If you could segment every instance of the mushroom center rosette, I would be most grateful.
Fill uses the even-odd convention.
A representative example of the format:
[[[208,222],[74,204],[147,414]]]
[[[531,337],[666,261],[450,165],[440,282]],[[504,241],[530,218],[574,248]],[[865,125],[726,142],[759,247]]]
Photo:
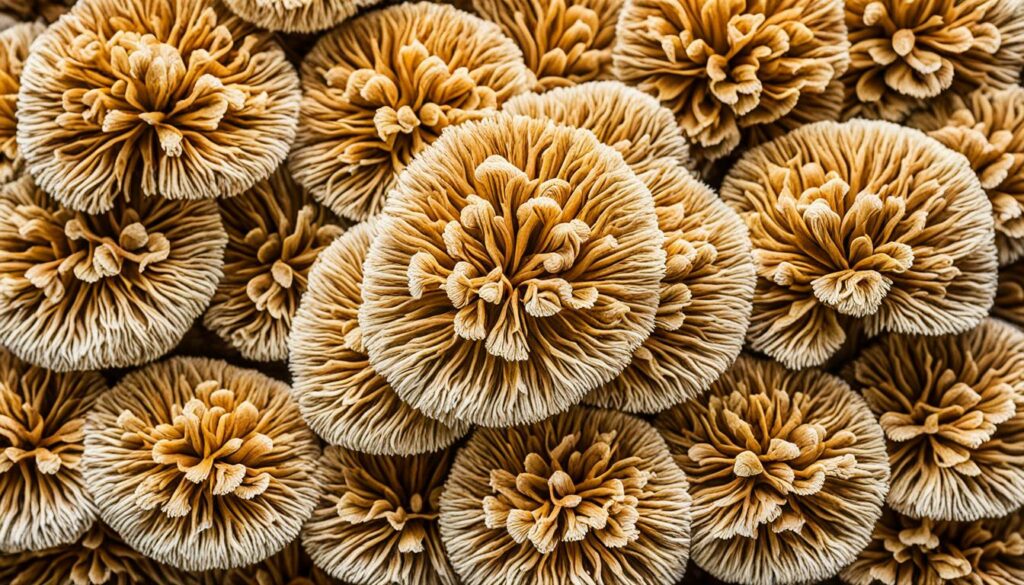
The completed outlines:
[[[83,450],[84,428],[85,419],[80,417],[54,421],[48,421],[35,405],[26,401],[0,380],[0,468],[0,475],[7,473],[19,465],[31,465],[40,473],[53,476],[60,472],[62,468],[71,469],[78,467]],[[53,422],[60,423],[55,429]]]
[[[345,522],[356,524],[385,521],[397,535],[397,548],[400,553],[424,553],[424,542],[438,517],[438,504],[443,485],[431,486],[427,493],[412,493],[404,496],[396,490],[397,486],[388,485],[363,470],[346,466],[343,471],[344,480],[348,488],[338,501],[336,506],[338,517]]]

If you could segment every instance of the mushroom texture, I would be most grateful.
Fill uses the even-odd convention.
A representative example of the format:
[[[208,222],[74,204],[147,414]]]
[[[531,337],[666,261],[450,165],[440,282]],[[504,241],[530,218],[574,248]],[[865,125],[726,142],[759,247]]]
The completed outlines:
[[[438,528],[439,497],[451,463],[450,450],[415,456],[378,456],[328,445],[320,462],[324,475],[324,486],[319,504],[302,533],[303,546],[316,564],[334,577],[356,585],[373,585],[385,583],[400,585],[455,585],[459,582],[445,554]]]
[[[197,580],[189,574],[155,562],[126,545],[114,531],[97,521],[92,527],[73,543],[43,550],[12,555],[0,555],[0,582],[10,585],[198,585]]]
[[[282,551],[255,565],[223,571],[212,571],[204,574],[201,580],[202,585],[342,585],[340,582],[330,577],[320,569],[312,564],[311,560],[302,548],[298,540],[286,546]]]
[[[473,11],[486,19],[497,23],[503,32],[515,41],[522,50],[526,65],[536,78],[534,90],[540,92],[594,80],[611,78],[611,53],[615,38],[615,28],[623,2],[619,0],[471,0]]]
[[[330,28],[355,14],[358,9],[375,4],[379,0],[224,0],[225,4],[236,14],[245,20],[265,29],[290,33],[312,33]]]
[[[393,192],[366,261],[359,321],[361,336],[373,366],[411,406],[443,421],[449,417],[492,427],[536,421],[569,408],[589,391],[617,376],[654,327],[665,260],[651,193],[614,150],[599,143],[591,132],[528,118],[503,115],[454,127],[411,163]]]
[[[136,199],[141,195],[178,199],[194,199],[237,195],[271,174],[285,158],[295,135],[300,97],[297,74],[276,42],[230,13],[214,0],[80,0],[69,13],[40,36],[24,66],[18,103],[17,141],[28,167],[42,188],[68,207],[90,213],[107,212],[118,199]]]
[[[382,210],[387,193],[395,186],[398,173],[408,165],[412,157],[434,142],[446,127],[492,115],[508,98],[527,90],[532,79],[515,44],[501,33],[497,26],[451,6],[423,2],[395,5],[352,19],[323,37],[302,64],[303,94],[299,134],[289,161],[294,177],[335,213],[356,221],[364,220]]]
[[[850,328],[862,325],[869,336],[884,332],[937,335],[962,332],[979,324],[992,305],[998,275],[991,206],[967,160],[916,130],[877,121],[857,120],[845,123],[824,122],[807,126],[747,152],[727,175],[721,189],[722,198],[742,215],[749,229],[758,278],[748,339],[754,350],[761,351],[791,368],[820,365],[841,347]]]
[[[930,103],[941,95],[965,95],[978,88],[1003,89],[1016,84],[1024,61],[1024,3],[1020,0],[845,0],[845,17],[850,43],[850,65],[843,79],[845,90],[844,117],[867,117],[901,121],[916,108]]]
[[[1017,512],[1000,519],[986,519],[969,522],[943,522],[926,518],[916,519],[887,510],[874,530],[871,541],[854,562],[842,572],[842,580],[851,585],[978,585],[1018,585],[1024,573],[1024,513]]]
[[[258,183],[244,194],[218,202],[228,239],[225,255],[224,275],[204,317],[204,325],[237,348],[244,358],[259,361],[277,361],[286,359],[288,354],[287,341],[294,315],[307,284],[307,275],[318,254],[343,231],[332,214],[312,199],[307,192],[294,182],[285,168],[281,167],[269,178]]]
[[[1015,86],[1001,91],[982,89],[965,96],[951,95],[945,99],[931,101],[927,109],[913,115],[907,120],[908,125],[921,129],[948,147],[966,156],[987,194],[993,209],[996,233],[996,242],[1000,265],[1006,265],[1024,257],[1024,88]]]
[[[354,227],[322,252],[309,277],[309,285],[295,318],[290,344],[290,367],[293,377],[292,389],[307,424],[329,443],[376,455],[409,455],[433,451],[447,447],[469,430],[469,424],[453,420],[448,424],[427,417],[401,400],[384,378],[375,372],[368,361],[358,321],[358,311],[362,301],[363,264],[372,241],[378,231],[375,218]]]
[[[996,298],[992,314],[1019,327],[1024,327],[1024,262],[1018,262],[1000,270]]]
[[[441,535],[456,571],[466,585],[501,583],[508,585],[549,585],[565,583],[576,585],[658,585],[678,582],[685,571],[690,541],[690,502],[685,475],[672,460],[664,441],[647,422],[618,412],[577,407],[537,423],[505,429],[478,428],[457,455],[441,498]]]
[[[654,331],[634,354],[631,362],[622,374],[586,397],[587,403],[626,411],[652,413],[667,409],[675,404],[698,396],[731,365],[741,351],[750,316],[755,279],[746,229],[741,219],[706,186],[680,167],[662,162],[639,176],[653,192],[660,229],[665,233],[666,274],[661,283],[660,301]]]
[[[316,505],[319,490],[316,463],[320,451],[314,434],[304,425],[287,385],[254,371],[203,358],[172,358],[134,371],[98,400],[88,419],[86,433],[85,476],[102,518],[134,548],[154,559],[188,571],[232,568],[256,563],[276,553],[294,539]]]
[[[888,503],[894,510],[916,517],[963,521],[1006,515],[1024,505],[1024,332],[1004,323],[990,319],[965,334],[943,336],[886,336],[865,350],[848,368],[846,377],[860,389],[885,432],[892,474]]]
[[[659,415],[655,423],[690,482],[694,562],[720,580],[751,585],[810,583],[828,578],[852,561],[870,539],[872,527],[881,515],[888,484],[889,470],[882,431],[864,400],[837,377],[817,370],[790,372],[777,363],[741,355],[733,367],[712,385],[708,399],[683,403]]]
[[[694,157],[706,161],[723,158],[740,144],[754,144],[808,122],[838,118],[843,90],[839,79],[848,66],[847,42],[841,0],[627,0],[621,12],[612,59],[616,77],[654,95],[673,112],[693,145]]]
[[[57,371],[90,370],[138,365],[150,361],[172,349],[206,307],[221,275],[226,237],[213,201],[169,201],[158,197],[119,201],[113,209],[97,216],[71,211],[53,201],[26,176],[0,189],[0,343],[25,360]]]
[[[22,19],[29,20],[41,20],[46,23],[52,23],[69,10],[76,0],[0,0],[0,12],[13,14]]]
[[[635,172],[640,173],[652,166],[663,164],[689,165],[689,147],[671,112],[651,96],[616,81],[594,81],[571,87],[554,89],[543,93],[528,93],[510,99],[502,108],[505,113],[550,120],[557,124],[571,126],[592,131],[599,141],[618,151]]]
[[[57,374],[26,363],[0,348],[0,509],[4,510],[4,520],[0,525],[0,552],[17,552],[43,549],[74,542],[89,528],[96,516],[96,510],[87,491],[82,474],[81,463],[84,441],[85,413],[107,386],[98,373]]]
[[[20,82],[20,78],[29,47],[34,39],[46,29],[44,24],[38,22],[16,24],[0,32],[0,184],[14,180],[23,170],[23,160],[16,141],[16,105]]]

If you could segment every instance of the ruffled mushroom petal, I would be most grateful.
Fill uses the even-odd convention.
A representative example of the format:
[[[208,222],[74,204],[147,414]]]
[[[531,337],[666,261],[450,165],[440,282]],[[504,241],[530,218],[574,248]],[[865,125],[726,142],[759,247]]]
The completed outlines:
[[[25,360],[58,371],[102,369],[138,365],[157,358],[173,348],[206,307],[220,278],[226,237],[213,201],[171,201],[160,198],[137,198],[129,202],[119,200],[113,209],[95,216],[69,210],[51,199],[26,176],[0,189],[0,343]]]
[[[24,65],[18,102],[18,143],[28,168],[43,189],[70,208],[96,214],[109,210],[117,199],[136,199],[141,195],[180,199],[197,199],[238,195],[271,174],[285,158],[295,135],[301,94],[296,73],[275,41],[233,15],[214,0],[79,0],[71,12],[42,34]]]
[[[409,455],[434,451],[448,446],[468,431],[469,424],[453,420],[448,424],[427,417],[401,400],[383,377],[375,373],[368,360],[358,320],[365,257],[377,232],[377,219],[372,219],[354,227],[320,254],[320,259],[309,274],[308,289],[296,314],[290,344],[290,368],[293,375],[292,389],[304,418],[312,429],[329,443],[376,455]]]
[[[531,79],[519,49],[493,24],[448,5],[423,2],[402,4],[377,10],[351,20],[321,38],[302,64],[303,93],[299,134],[289,160],[293,176],[320,201],[340,215],[359,222],[380,212],[399,172],[449,126],[490,116],[509,98],[527,90]]]
[[[538,423],[506,429],[478,428],[458,454],[441,498],[440,532],[456,571],[466,585],[553,585],[567,583],[599,585],[660,585],[679,582],[685,570],[690,542],[690,503],[686,477],[672,459],[664,441],[647,422],[618,412],[577,407]]]
[[[841,111],[843,89],[839,80],[850,62],[841,0],[762,0],[755,2],[731,0],[628,0],[622,10],[612,57],[616,77],[653,95],[674,112],[693,146],[693,155],[700,161],[712,161],[727,155],[740,144],[750,145],[785,132],[807,122],[836,119]]]
[[[293,318],[307,284],[308,273],[319,253],[343,232],[332,214],[312,199],[307,192],[294,182],[285,168],[281,167],[268,179],[260,182],[244,194],[218,202],[228,241],[225,253],[224,275],[204,317],[204,325],[238,348],[244,358],[259,361],[277,361],[287,359],[287,344]]]
[[[971,331],[956,336],[884,336],[848,366],[845,377],[859,387],[885,432],[892,474],[888,504],[901,513],[940,520],[970,521],[983,517],[998,517],[1024,506],[1024,332],[990,318]]]
[[[600,144],[591,132],[527,118],[504,115],[452,128],[411,163],[393,191],[366,261],[359,324],[371,364],[409,405],[443,421],[449,417],[496,427],[536,421],[572,406],[589,391],[617,376],[654,327],[661,280],[665,272],[663,241],[650,192],[613,149]]]
[[[302,531],[302,544],[316,565],[332,576],[355,585],[375,585],[381,583],[400,585],[457,585],[458,581],[445,552],[438,529],[439,501],[443,485],[451,464],[452,452],[447,450],[416,456],[390,456],[372,455],[329,445],[319,462],[323,475],[323,489],[319,504]]]
[[[305,426],[287,385],[255,372],[204,358],[173,358],[133,371],[99,400],[88,419],[86,431],[85,476],[103,520],[120,533],[128,544],[153,559],[190,571],[233,568],[253,564],[273,555],[294,539],[315,506],[319,492],[317,464],[319,449],[315,435]]]
[[[749,229],[758,279],[748,340],[754,350],[761,351],[792,369],[822,364],[843,345],[848,330],[859,322],[870,336],[882,332],[937,335],[962,332],[977,325],[991,308],[997,281],[997,263],[991,206],[976,176],[965,159],[917,131],[885,122],[857,120],[845,123],[824,122],[804,127],[747,152],[726,177],[721,190],[722,198],[742,215]]]
[[[302,548],[299,540],[295,540],[280,552],[254,565],[222,571],[212,571],[202,574],[200,578],[201,585],[345,585],[341,582],[332,578],[313,564],[309,557]]]
[[[40,22],[15,24],[0,32],[0,184],[14,180],[22,171],[24,164],[16,139],[17,109],[17,102],[21,73],[28,54],[28,50],[34,39],[47,28]],[[0,0],[1,7],[4,0]]]
[[[659,415],[655,421],[681,468],[687,473],[693,504],[693,561],[722,581],[755,585],[811,583],[829,578],[850,562],[869,541],[874,523],[881,515],[888,484],[889,470],[882,430],[863,399],[837,377],[815,370],[789,372],[777,363],[744,356],[712,386],[707,400],[687,402]]]
[[[333,27],[356,13],[359,9],[376,4],[380,0],[223,0],[228,8],[245,20],[265,29],[290,33],[312,33]]]
[[[97,513],[83,479],[81,462],[84,445],[85,416],[99,395],[107,389],[104,379],[94,371],[60,375],[26,363],[0,348],[0,508],[4,511],[0,529],[0,552],[35,551],[75,542],[92,525]]]

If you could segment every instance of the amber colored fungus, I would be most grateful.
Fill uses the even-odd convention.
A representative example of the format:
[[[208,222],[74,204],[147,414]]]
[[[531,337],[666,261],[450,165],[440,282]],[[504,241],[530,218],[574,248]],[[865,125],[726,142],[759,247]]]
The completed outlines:
[[[505,115],[452,128],[411,163],[393,192],[366,261],[359,321],[362,339],[374,368],[385,377],[402,399],[429,416],[495,426],[532,422],[566,409],[594,388],[618,375],[654,327],[665,260],[651,193],[616,152],[598,142],[592,133],[540,120]]]
[[[245,20],[265,29],[295,33],[309,33],[324,30],[332,27],[355,14],[359,8],[376,4],[378,0],[224,0],[225,4],[235,13]]]
[[[611,53],[615,38],[615,29],[623,0],[471,0],[472,10],[482,17],[498,24],[503,32],[514,40],[523,52],[524,62],[537,79],[533,89],[540,91],[569,86],[593,80],[611,78]]]
[[[725,581],[755,585],[807,583],[828,578],[852,561],[870,539],[872,527],[881,514],[890,476],[883,433],[864,400],[837,377],[815,370],[791,373],[777,363],[743,356],[712,386],[708,399],[684,403],[659,415],[654,423],[665,437],[678,465],[686,472],[693,501],[693,561],[713,575]]]
[[[450,425],[427,417],[401,400],[383,378],[372,369],[367,357],[358,321],[364,260],[377,229],[377,219],[372,219],[354,227],[321,253],[318,262],[310,273],[308,289],[296,314],[290,344],[290,368],[293,375],[292,389],[307,424],[329,443],[377,455],[407,455],[432,451],[446,447],[468,431],[468,424],[452,420]]]
[[[23,162],[16,140],[16,105],[21,73],[31,42],[45,30],[45,25],[38,23],[16,24],[0,32],[0,184],[8,182],[16,178],[23,168]]]
[[[313,200],[308,193],[293,181],[283,166],[269,178],[258,183],[243,195],[218,201],[228,241],[225,252],[224,275],[204,317],[204,325],[239,349],[244,358],[260,361],[284,360],[288,357],[287,342],[293,317],[306,286],[308,273],[319,252],[343,232],[332,214]]]
[[[1024,3],[1020,0],[845,0],[845,17],[850,43],[850,65],[843,79],[846,94],[843,113],[845,117],[867,117],[901,121],[914,109],[932,102],[939,95],[965,95],[976,88],[1003,89],[1016,84],[1024,61]]]
[[[725,177],[720,196],[742,215],[749,228],[758,280],[750,329],[747,336],[752,348],[795,368],[821,364],[843,344],[848,330],[859,322],[870,336],[886,331],[904,334],[942,334],[962,332],[978,324],[991,307],[997,280],[993,220],[987,196],[964,158],[915,130],[884,122],[857,120],[842,124],[827,122],[806,126],[747,152]]]
[[[0,189],[0,343],[22,358],[57,371],[97,369],[138,365],[170,351],[205,308],[220,278],[226,238],[213,201],[170,201],[158,198],[145,198],[119,202],[113,210],[93,216],[67,210],[43,193],[27,176]]]
[[[871,541],[854,562],[842,572],[843,582],[855,585],[1018,585],[1024,575],[1024,513],[1017,512],[1000,519],[987,519],[970,522],[942,522],[929,519],[915,519],[887,510],[876,526]]]
[[[74,543],[40,551],[9,555],[0,555],[0,582],[10,585],[198,585],[197,579],[193,576],[153,561],[126,545],[113,530],[98,521]]]
[[[619,22],[612,60],[616,77],[656,96],[665,106],[674,111],[687,137],[693,142],[695,158],[713,160],[727,155],[741,143],[751,145],[810,121],[836,119],[840,113],[843,89],[838,80],[848,66],[847,42],[841,0],[626,0]]]
[[[1024,257],[1024,88],[1015,86],[1002,91],[978,90],[966,96],[951,95],[946,99],[932,101],[929,108],[913,115],[907,121],[908,125],[921,129],[948,147],[966,156],[987,194],[993,209],[1000,265],[1006,265]]]
[[[96,373],[57,374],[23,362],[0,347],[0,508],[5,512],[0,526],[0,552],[16,552],[38,550],[74,542],[89,528],[97,515],[82,476],[81,462],[84,445],[85,414],[106,387],[104,380]]]
[[[202,585],[343,585],[312,564],[311,560],[302,548],[299,541],[295,540],[280,552],[255,565],[223,571],[211,571],[202,575],[201,580]]]
[[[1024,261],[1010,265],[1000,270],[995,304],[992,310],[992,314],[1019,327],[1024,327]]]
[[[187,570],[227,569],[256,563],[277,552],[294,539],[316,504],[318,489],[316,461],[320,451],[314,434],[304,425],[287,385],[261,374],[204,358],[173,358],[133,371],[99,400],[87,421],[85,475],[103,520],[120,533],[128,544],[153,559]]]
[[[846,377],[859,387],[886,434],[892,475],[888,503],[894,510],[917,517],[964,521],[1004,515],[1024,505],[1024,332],[1004,323],[989,319],[973,330],[954,336],[885,336],[863,352],[848,368]]]
[[[527,93],[511,99],[501,109],[506,113],[550,120],[558,124],[591,130],[599,141],[617,150],[637,174],[652,166],[668,162],[685,166],[689,164],[689,147],[671,112],[662,106],[653,97],[616,81],[595,81],[572,87],[555,89],[542,93]]]
[[[478,428],[458,454],[441,498],[440,532],[454,567],[465,584],[550,585],[565,583],[599,585],[660,585],[678,582],[685,571],[690,541],[690,505],[686,477],[673,461],[664,441],[647,422],[618,412],[577,407],[538,423],[506,429]]]
[[[117,199],[138,199],[140,194],[175,199],[193,199],[236,195],[267,176],[284,160],[295,134],[300,97],[297,74],[277,44],[211,0],[80,0],[69,13],[40,36],[24,67],[18,103],[18,143],[27,165],[43,189],[70,208],[93,213],[109,210]]]
[[[399,173],[417,153],[438,138],[446,127],[493,114],[508,98],[527,90],[532,79],[515,44],[501,33],[497,26],[447,5],[424,2],[395,5],[360,16],[345,23],[323,37],[302,63],[303,96],[299,125],[301,129],[289,160],[294,177],[319,200],[340,215],[359,222],[379,212]]]
[[[400,585],[456,585],[458,581],[446,557],[438,529],[439,497],[451,463],[451,453],[447,451],[406,457],[371,455],[328,445],[319,463],[323,473],[323,487],[320,503],[302,532],[303,546],[316,564],[334,577],[356,585],[374,585],[384,583]]]

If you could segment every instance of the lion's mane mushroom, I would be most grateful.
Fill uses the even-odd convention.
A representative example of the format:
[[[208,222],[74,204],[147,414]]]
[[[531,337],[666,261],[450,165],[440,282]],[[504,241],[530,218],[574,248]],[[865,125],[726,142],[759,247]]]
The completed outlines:
[[[0,189],[0,343],[23,359],[57,371],[97,369],[140,365],[171,350],[206,307],[220,278],[226,237],[213,201],[171,201],[159,198],[143,198],[119,203],[109,211],[95,216],[72,211],[54,202],[26,176]]]
[[[720,580],[753,585],[811,583],[828,578],[852,561],[870,539],[872,528],[882,513],[889,471],[882,430],[864,400],[837,377],[815,370],[791,373],[777,363],[743,356],[712,386],[708,399],[681,404],[659,415],[655,422],[689,481],[692,498],[692,557],[697,564]]]
[[[283,166],[269,178],[258,183],[243,195],[218,201],[228,240],[225,252],[224,275],[204,317],[204,325],[236,347],[244,358],[260,361],[286,360],[288,338],[294,315],[306,286],[308,273],[320,251],[343,232],[331,213],[312,199],[289,175]]]
[[[0,347],[0,507],[3,511],[3,520],[0,524],[0,552],[17,552],[43,549],[74,542],[91,526],[96,516],[96,509],[88,493],[82,473],[81,462],[84,445],[85,414],[106,387],[103,377],[93,372],[69,374],[54,373],[21,361]]]
[[[750,2],[732,0],[627,0],[620,16],[612,60],[616,77],[654,95],[675,113],[693,147],[696,159],[713,160],[726,156],[740,144],[756,143],[810,121],[837,119],[842,103],[843,90],[839,79],[848,66],[847,42],[841,0],[761,0]]]
[[[686,477],[672,459],[664,441],[647,422],[619,412],[578,407],[537,423],[505,429],[478,428],[457,455],[441,498],[441,535],[457,573],[466,585],[555,585],[563,583],[609,585],[659,585],[678,582],[685,571],[690,541],[690,503]]]
[[[841,347],[851,326],[864,326],[869,336],[886,331],[904,334],[942,334],[962,332],[977,325],[990,309],[998,280],[992,209],[977,177],[964,158],[916,130],[877,121],[854,120],[846,123],[824,122],[806,126],[747,152],[726,176],[720,195],[743,216],[749,229],[758,278],[748,339],[753,347],[792,368],[820,365]]]
[[[27,166],[43,189],[70,208],[91,213],[107,211],[119,199],[158,196],[171,199],[192,199],[231,196],[242,192],[266,177],[284,160],[294,138],[301,94],[296,73],[275,41],[234,16],[214,0],[79,0],[72,10],[40,36],[24,65],[18,102],[17,141]]]
[[[1024,332],[991,318],[974,329],[959,335],[935,336],[885,336],[863,351],[849,366],[845,376],[860,389],[885,432],[892,474],[888,502],[894,510],[917,517],[963,521],[1004,515],[1024,505]]]
[[[130,546],[154,559],[190,571],[232,568],[256,563],[276,553],[295,538],[316,504],[319,488],[316,467],[319,448],[314,434],[304,425],[287,385],[255,372],[204,358],[173,358],[134,371],[98,400],[88,419],[86,431],[85,476],[103,520],[116,530]]]
[[[294,177],[324,204],[340,215],[359,222],[379,212],[399,173],[415,155],[438,138],[446,127],[493,114],[505,100],[528,89],[531,78],[518,48],[493,24],[448,5],[423,2],[394,5],[351,20],[321,38],[302,64],[303,93],[299,134],[289,160]]]
[[[0,32],[0,184],[14,180],[23,170],[23,161],[16,139],[17,109],[16,105],[22,71],[29,47],[35,38],[45,30],[45,25],[37,22],[16,24]]]
[[[600,144],[592,133],[539,120],[505,115],[477,122],[467,122],[447,132],[406,169],[392,195],[367,258],[359,320],[362,340],[374,368],[385,377],[402,399],[429,416],[497,426],[536,421],[568,408],[591,390],[618,375],[654,327],[665,260],[651,193],[612,148]]]

